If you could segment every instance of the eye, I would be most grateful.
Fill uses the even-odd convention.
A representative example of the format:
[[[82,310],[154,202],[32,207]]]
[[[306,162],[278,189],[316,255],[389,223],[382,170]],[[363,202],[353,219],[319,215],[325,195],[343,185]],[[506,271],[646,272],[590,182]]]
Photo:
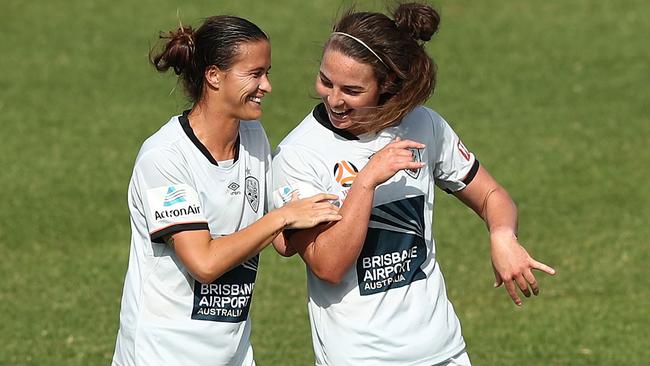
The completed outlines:
[[[321,76],[320,79],[321,84],[326,87],[329,88],[331,88],[333,86],[331,82],[330,81],[326,79]]]
[[[343,91],[346,94],[353,96],[357,96],[361,94],[361,91],[354,89],[344,88]]]

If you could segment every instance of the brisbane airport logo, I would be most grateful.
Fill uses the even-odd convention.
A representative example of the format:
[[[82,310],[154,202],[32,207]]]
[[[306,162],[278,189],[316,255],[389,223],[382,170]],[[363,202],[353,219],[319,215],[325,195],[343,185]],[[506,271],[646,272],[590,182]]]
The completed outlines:
[[[342,187],[347,188],[351,186],[355,178],[359,171],[354,164],[348,161],[342,160],[334,165],[333,172],[335,179]]]
[[[161,220],[163,219],[196,214],[200,213],[200,207],[197,205],[188,205],[187,207],[175,208],[170,208],[173,206],[187,201],[186,196],[186,191],[183,189],[177,189],[173,186],[169,186],[164,199],[163,206],[164,208],[170,207],[169,209],[160,210],[155,210],[154,215],[156,220]]]

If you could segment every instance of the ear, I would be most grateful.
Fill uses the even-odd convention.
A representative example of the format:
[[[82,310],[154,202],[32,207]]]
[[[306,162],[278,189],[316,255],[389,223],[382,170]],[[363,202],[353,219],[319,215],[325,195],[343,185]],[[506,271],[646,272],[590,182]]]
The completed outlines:
[[[380,87],[380,94],[383,94],[388,93],[393,94],[396,92],[395,89],[395,80],[397,79],[397,75],[392,72],[388,75],[387,75],[386,79],[382,84]]]
[[[205,81],[206,79],[207,86],[215,90],[219,90],[220,82],[223,78],[223,73],[217,66],[213,65],[206,68],[204,75]]]

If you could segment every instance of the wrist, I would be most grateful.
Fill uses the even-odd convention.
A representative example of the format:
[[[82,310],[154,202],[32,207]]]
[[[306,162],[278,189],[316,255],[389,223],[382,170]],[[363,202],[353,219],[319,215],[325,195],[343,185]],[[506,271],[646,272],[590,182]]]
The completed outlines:
[[[291,221],[288,214],[288,209],[284,206],[279,208],[278,208],[272,212],[276,216],[275,220],[277,224],[275,225],[279,226],[279,230],[283,230],[291,224]]]
[[[490,237],[493,241],[496,239],[513,239],[517,240],[517,235],[516,231],[512,228],[508,227],[497,227],[495,228],[490,228],[489,233],[490,233]]]
[[[355,179],[353,184],[361,189],[374,191],[378,184],[376,184],[364,174],[363,169],[362,171],[358,173]]]

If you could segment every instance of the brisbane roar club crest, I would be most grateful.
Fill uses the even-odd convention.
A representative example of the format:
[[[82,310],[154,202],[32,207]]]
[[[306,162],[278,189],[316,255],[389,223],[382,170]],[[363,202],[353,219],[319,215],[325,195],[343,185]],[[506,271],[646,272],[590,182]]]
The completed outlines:
[[[347,188],[351,186],[355,178],[359,171],[351,162],[342,160],[335,164],[333,171],[335,179],[342,187]]]
[[[256,178],[252,176],[247,176],[245,182],[245,194],[246,198],[252,209],[256,214],[259,207],[259,182]]]
[[[408,150],[410,150],[412,155],[413,162],[422,162],[420,150],[412,148]],[[417,179],[419,175],[421,169],[417,169],[413,170],[412,169],[408,169],[404,171],[414,179]]]

